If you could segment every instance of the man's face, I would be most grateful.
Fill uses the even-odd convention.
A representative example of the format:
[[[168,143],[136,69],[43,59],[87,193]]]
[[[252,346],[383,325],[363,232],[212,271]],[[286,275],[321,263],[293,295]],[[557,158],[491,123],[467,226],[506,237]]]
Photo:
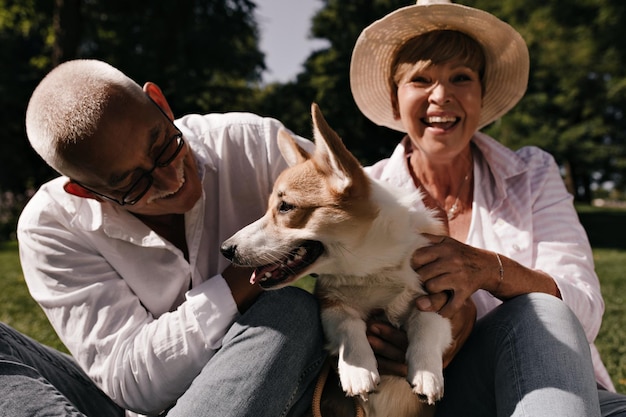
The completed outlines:
[[[187,143],[180,143],[180,133],[169,118],[152,102],[147,97],[140,101],[135,100],[118,102],[109,106],[94,137],[74,146],[71,153],[73,168],[69,174],[73,179],[94,192],[120,201],[129,194],[137,195],[144,191],[144,195],[133,205],[124,205],[125,209],[136,214],[153,215],[182,214],[191,209],[201,195],[202,190],[195,159]]]

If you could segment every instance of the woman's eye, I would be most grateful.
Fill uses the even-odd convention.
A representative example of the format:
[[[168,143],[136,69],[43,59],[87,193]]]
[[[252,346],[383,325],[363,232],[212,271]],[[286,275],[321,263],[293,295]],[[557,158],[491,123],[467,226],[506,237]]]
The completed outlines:
[[[429,82],[428,78],[427,78],[423,76],[415,76],[411,78],[411,82],[414,83],[424,84],[428,84]]]
[[[471,81],[472,79],[469,75],[463,74],[461,74],[454,77],[454,81],[457,82]]]
[[[295,206],[284,201],[282,201],[279,203],[278,210],[280,213],[285,213],[290,211],[294,209],[295,207]]]

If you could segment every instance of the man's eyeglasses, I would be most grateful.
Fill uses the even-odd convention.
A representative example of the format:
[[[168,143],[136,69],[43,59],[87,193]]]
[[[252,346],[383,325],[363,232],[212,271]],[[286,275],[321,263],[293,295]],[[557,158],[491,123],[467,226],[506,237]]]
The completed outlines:
[[[151,174],[158,168],[162,168],[171,164],[176,158],[185,144],[182,133],[180,131],[170,139],[169,139],[157,156],[152,168],[141,175],[128,189],[120,198],[112,197],[93,190],[75,181],[78,184],[87,190],[99,196],[117,203],[122,206],[127,205],[134,205],[146,194],[151,187],[154,180]]]

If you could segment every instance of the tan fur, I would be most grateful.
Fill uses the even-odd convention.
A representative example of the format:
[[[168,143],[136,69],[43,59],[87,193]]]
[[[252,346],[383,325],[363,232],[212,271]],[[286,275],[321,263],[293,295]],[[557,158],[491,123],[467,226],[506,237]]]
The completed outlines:
[[[370,179],[336,134],[327,124],[315,103],[312,110],[316,148],[312,156],[301,149],[289,134],[282,132],[278,142],[283,155],[291,166],[278,177],[270,197],[268,210],[262,218],[241,230],[222,244],[222,252],[236,264],[258,268],[252,280],[269,289],[282,287],[307,274],[319,274],[315,292],[320,300],[323,324],[330,352],[336,356],[340,382],[346,395],[360,397],[369,417],[432,416],[434,404],[443,394],[442,354],[452,341],[449,321],[434,313],[422,313],[414,308],[414,299],[425,292],[410,265],[411,255],[415,249],[427,245],[428,241],[421,233],[444,234],[444,228],[431,211],[413,203],[421,197]],[[410,342],[407,351],[408,379],[379,375],[375,356],[367,340],[365,323],[371,311],[381,308],[390,322],[406,330]]]

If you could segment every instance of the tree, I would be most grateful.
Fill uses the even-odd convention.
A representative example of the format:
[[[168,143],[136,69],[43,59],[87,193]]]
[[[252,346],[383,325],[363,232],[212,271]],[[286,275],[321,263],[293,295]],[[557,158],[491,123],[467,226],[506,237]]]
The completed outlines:
[[[102,59],[122,69],[137,82],[153,81],[160,85],[177,114],[206,111],[224,111],[243,108],[249,101],[252,88],[260,82],[262,72],[265,68],[263,55],[258,48],[258,30],[253,14],[255,6],[251,0],[164,0],[156,2],[149,0],[110,0],[104,1],[84,0],[83,14],[85,22],[79,53],[80,57],[90,57]]]
[[[32,187],[42,178],[49,178],[53,172],[44,165],[30,147],[25,138],[24,120],[26,104],[31,93],[42,74],[43,68],[48,67],[50,62],[51,49],[47,41],[51,34],[50,17],[52,13],[52,4],[47,1],[26,0],[16,1],[0,0],[0,45],[0,105],[2,109],[0,113],[0,177],[0,191],[12,191],[20,194],[26,189]]]
[[[532,0],[521,3],[511,0],[475,0],[467,4],[488,11],[508,22],[520,32],[528,44],[531,60],[531,73],[527,94],[516,108],[485,131],[513,148],[528,145],[540,146],[553,154],[564,169],[566,185],[579,201],[589,202],[592,198],[591,183],[593,173],[609,174],[620,170],[618,161],[624,160],[623,120],[620,120],[624,102],[617,99],[622,89],[615,87],[616,79],[624,79],[623,61],[625,48],[614,41],[616,31],[623,33],[625,7],[623,3],[610,0],[573,0],[566,2],[555,0]],[[617,90],[615,100],[610,97],[611,89]]]
[[[55,175],[29,147],[24,128],[24,115],[31,92],[46,73],[61,62],[76,58],[96,58],[109,62],[140,83],[149,80],[161,85],[175,113],[239,110],[250,107],[257,94],[257,88],[264,65],[264,57],[258,47],[258,30],[253,15],[255,4],[249,0],[164,0],[156,2],[147,0],[54,0],[26,0],[18,1],[0,0],[0,39],[2,43],[0,69],[0,95],[3,111],[0,116],[3,128],[0,146],[0,189],[21,192]]]
[[[343,139],[347,146],[363,164],[368,164],[389,155],[401,137],[400,133],[375,125],[361,114],[352,98],[349,85],[349,68],[352,49],[361,30],[379,18],[399,7],[415,3],[410,1],[388,0],[323,0],[324,6],[313,18],[311,33],[314,38],[329,40],[329,47],[313,52],[307,59],[304,65],[304,71],[298,75],[296,81],[286,86],[272,86],[273,92],[270,102],[275,106],[264,111],[278,117],[288,126],[298,133],[311,137],[310,103],[314,101],[318,103],[329,123]]]

